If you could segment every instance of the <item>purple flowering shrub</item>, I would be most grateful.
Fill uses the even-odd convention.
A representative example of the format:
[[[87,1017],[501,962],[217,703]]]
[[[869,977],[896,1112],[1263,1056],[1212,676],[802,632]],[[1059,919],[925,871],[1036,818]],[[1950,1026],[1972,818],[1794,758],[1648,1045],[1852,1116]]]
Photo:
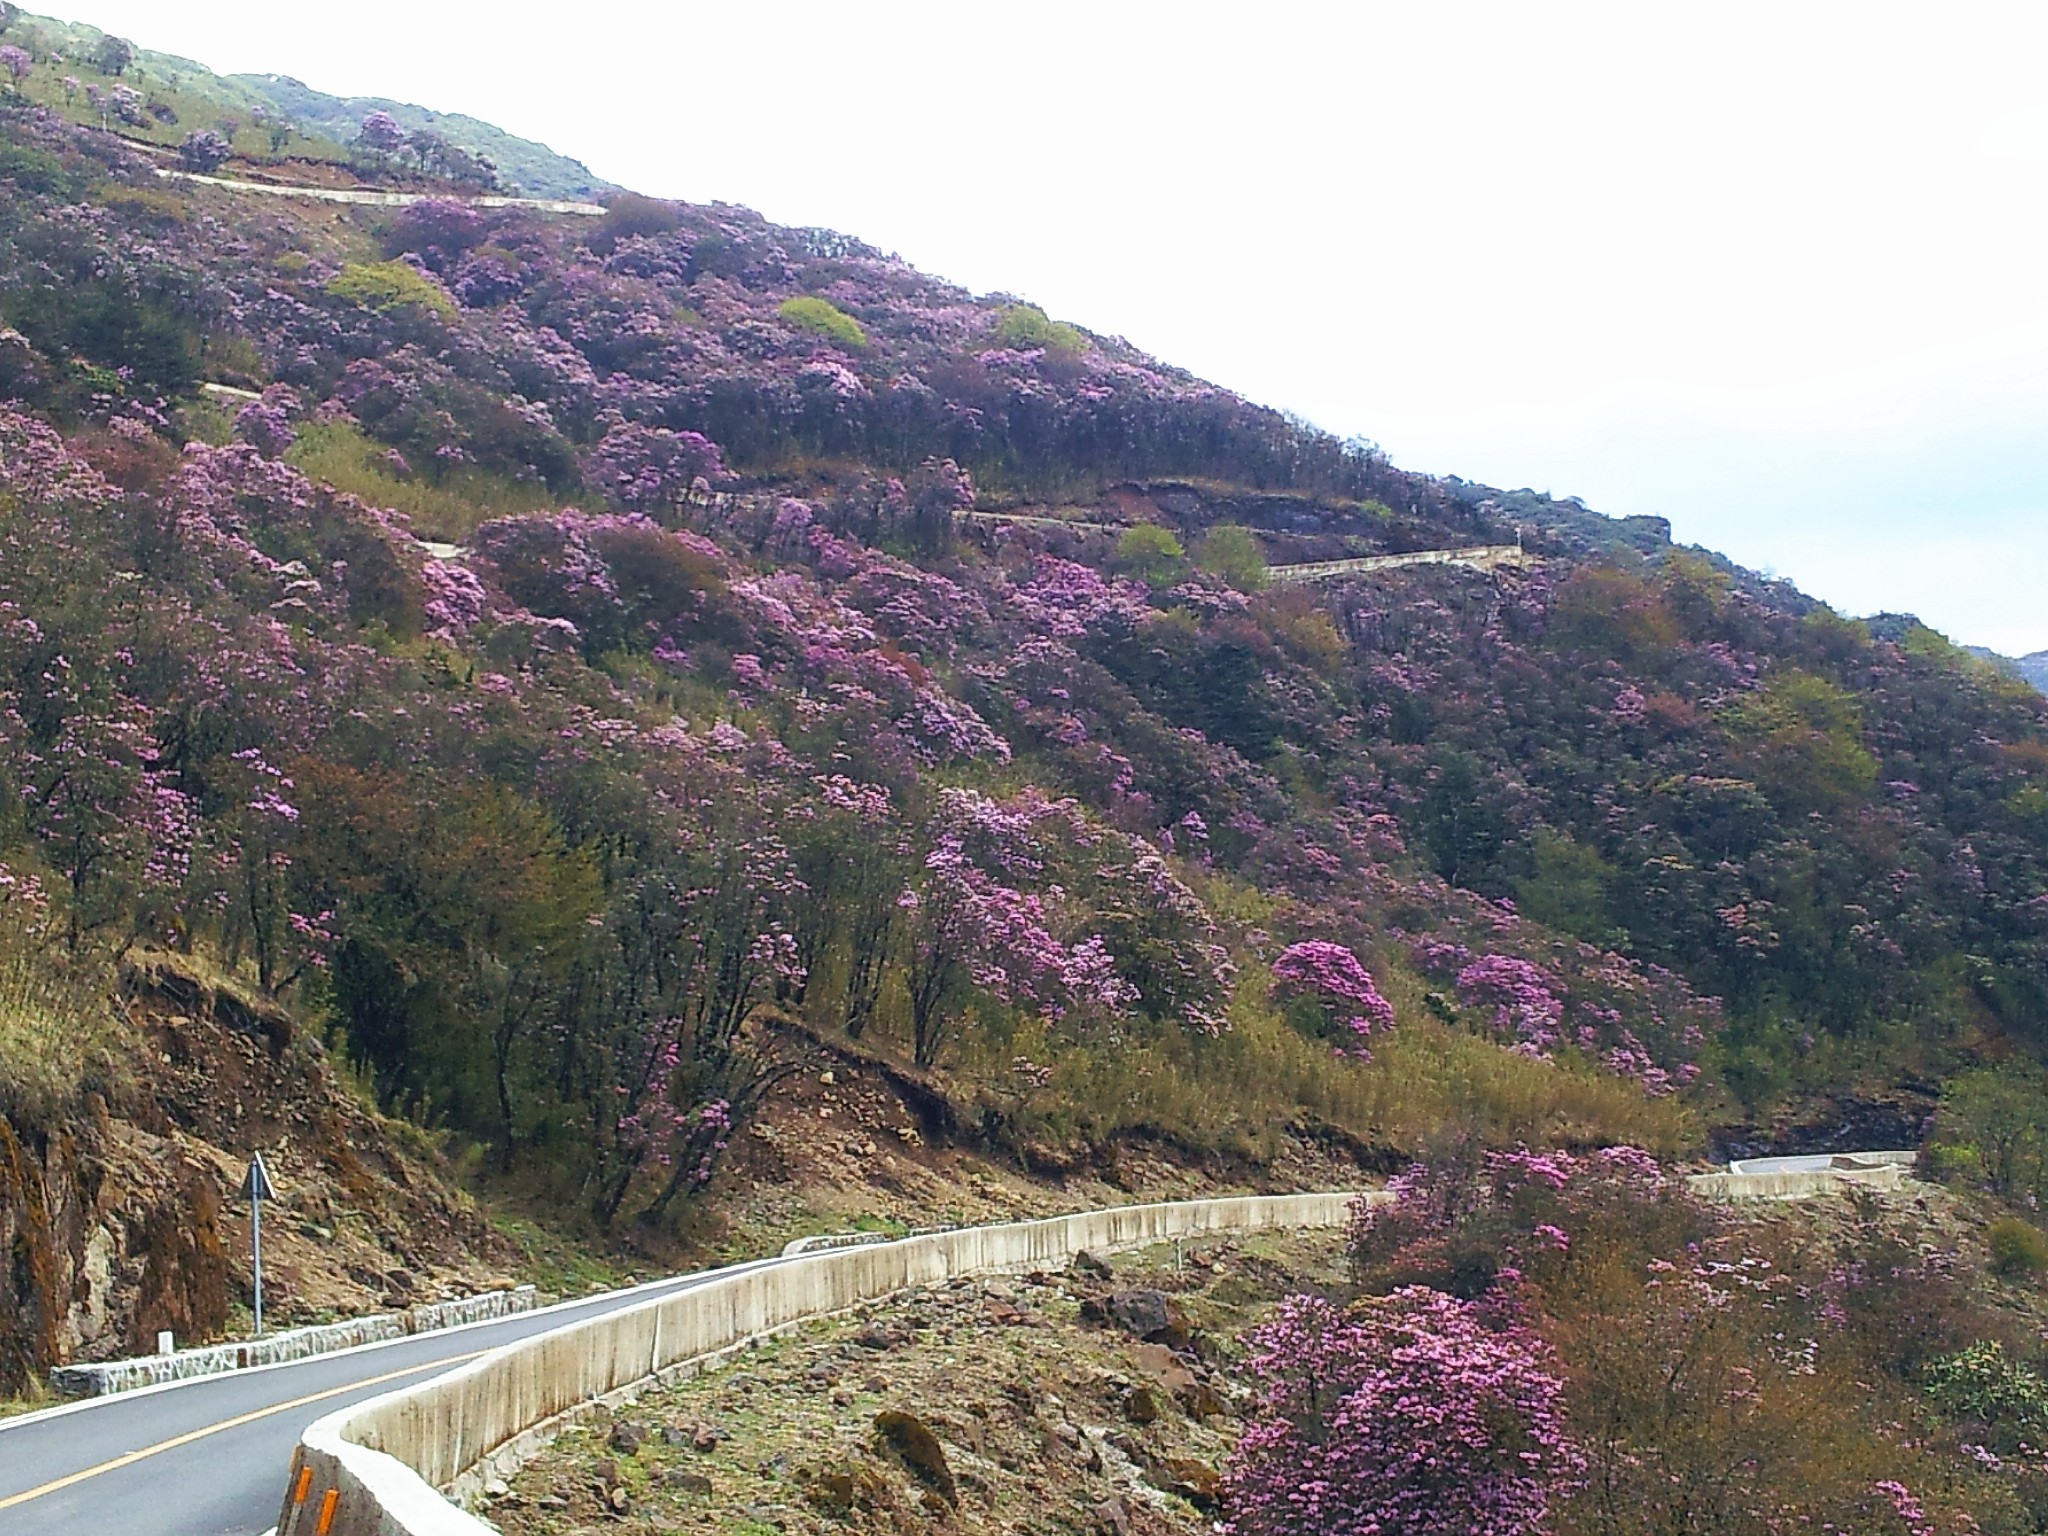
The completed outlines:
[[[1343,946],[1321,939],[1293,943],[1272,962],[1276,997],[1306,1001],[1314,1011],[1319,1033],[1337,1037],[1339,1050],[1369,1059],[1368,1037],[1393,1026],[1394,1012],[1357,956]]]
[[[1545,1529],[1553,1501],[1574,1488],[1585,1464],[1566,1427],[1563,1377],[1552,1351],[1531,1328],[1491,1320],[1469,1302],[1416,1286],[1341,1309],[1317,1297],[1295,1296],[1250,1335],[1252,1373],[1260,1382],[1260,1404],[1232,1455],[1226,1479],[1227,1531],[1237,1536],[1528,1536]]]
[[[2018,1338],[2012,1324],[1969,1292],[1959,1254],[1872,1197],[1828,1225],[1761,1223],[1699,1201],[1678,1178],[1632,1147],[1590,1152],[1457,1149],[1390,1182],[1387,1201],[1358,1204],[1350,1237],[1356,1277],[1369,1296],[1434,1296],[1492,1331],[1540,1337],[1559,1384],[1556,1408],[1577,1462],[1549,1483],[1549,1528],[1569,1536],[1625,1530],[1802,1529],[1965,1531],[2005,1527],[2046,1489],[2028,1459],[1990,1448],[1982,1394],[1968,1402],[1942,1395],[1973,1340]],[[1371,1427],[1380,1446],[1400,1445],[1409,1429],[1394,1416]],[[1326,1369],[1312,1341],[1290,1341],[1304,1372]],[[1260,1423],[1245,1445],[1297,1432],[1293,1423]],[[1386,1530],[1431,1529],[1413,1512],[1387,1520]]]

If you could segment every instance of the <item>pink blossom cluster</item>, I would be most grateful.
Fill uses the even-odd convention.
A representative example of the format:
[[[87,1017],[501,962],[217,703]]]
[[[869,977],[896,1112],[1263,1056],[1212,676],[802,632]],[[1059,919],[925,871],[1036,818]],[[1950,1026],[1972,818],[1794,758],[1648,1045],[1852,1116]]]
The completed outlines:
[[[1369,1055],[1365,1042],[1371,1034],[1392,1027],[1395,1012],[1376,987],[1374,979],[1350,949],[1330,941],[1312,940],[1291,944],[1273,961],[1277,997],[1307,997],[1322,1005],[1342,1028],[1349,1030],[1353,1038],[1349,1051],[1362,1057]]]
[[[1251,1369],[1262,1385],[1260,1404],[1231,1457],[1225,1479],[1230,1536],[1531,1536],[1543,1529],[1553,1502],[1577,1486],[1586,1462],[1567,1431],[1562,1374],[1548,1345],[1524,1325],[1499,1326],[1472,1304],[1420,1286],[1342,1309],[1319,1297],[1295,1296],[1251,1335]]]

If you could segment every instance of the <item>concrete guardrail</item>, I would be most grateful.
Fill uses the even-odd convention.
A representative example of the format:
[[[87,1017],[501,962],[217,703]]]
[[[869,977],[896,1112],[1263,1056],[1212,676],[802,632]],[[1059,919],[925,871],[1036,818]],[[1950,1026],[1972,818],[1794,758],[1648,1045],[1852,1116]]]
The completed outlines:
[[[472,1496],[489,1477],[506,1475],[563,1427],[598,1404],[622,1401],[662,1378],[698,1366],[792,1325],[955,1277],[1064,1268],[1079,1251],[1117,1251],[1180,1238],[1275,1229],[1343,1226],[1358,1196],[1350,1192],[1185,1201],[1107,1209],[1041,1220],[943,1232],[774,1260],[716,1275],[701,1284],[500,1348],[427,1382],[385,1394],[324,1417],[304,1430],[288,1480],[276,1536],[485,1536],[491,1528],[450,1500]]]

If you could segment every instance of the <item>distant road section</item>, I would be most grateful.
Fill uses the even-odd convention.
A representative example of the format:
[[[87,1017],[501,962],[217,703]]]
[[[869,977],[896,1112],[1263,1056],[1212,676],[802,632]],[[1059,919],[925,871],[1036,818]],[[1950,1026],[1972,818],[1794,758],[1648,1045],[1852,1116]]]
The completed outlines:
[[[1281,585],[1335,579],[1390,570],[1431,565],[1453,565],[1486,571],[1542,564],[1540,557],[1527,553],[1517,544],[1378,555],[1337,560],[1268,566],[1267,577],[1272,583]]]
[[[432,200],[449,200],[438,195],[314,187],[248,181],[156,167],[154,172],[159,178],[259,194],[301,198],[343,204],[379,206],[404,206]],[[588,202],[496,196],[478,196],[454,200],[485,208],[516,208],[556,214],[583,216],[603,216],[608,210],[602,205]]]
[[[1790,1155],[1730,1161],[1729,1172],[1739,1175],[1790,1173],[1867,1171],[1890,1165],[1910,1167],[1917,1162],[1919,1153],[1907,1150],[1886,1150],[1872,1152]]]

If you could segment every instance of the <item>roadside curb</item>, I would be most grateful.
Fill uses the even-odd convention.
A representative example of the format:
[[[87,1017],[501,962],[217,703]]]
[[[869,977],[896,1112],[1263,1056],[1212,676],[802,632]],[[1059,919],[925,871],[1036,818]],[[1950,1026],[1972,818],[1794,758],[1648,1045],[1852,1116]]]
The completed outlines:
[[[57,1367],[50,1372],[51,1388],[67,1398],[91,1398],[329,1354],[362,1346],[532,1312],[540,1305],[534,1286],[527,1285],[444,1302],[423,1304],[397,1313],[381,1314],[288,1330],[261,1338],[199,1347],[169,1354]]]

